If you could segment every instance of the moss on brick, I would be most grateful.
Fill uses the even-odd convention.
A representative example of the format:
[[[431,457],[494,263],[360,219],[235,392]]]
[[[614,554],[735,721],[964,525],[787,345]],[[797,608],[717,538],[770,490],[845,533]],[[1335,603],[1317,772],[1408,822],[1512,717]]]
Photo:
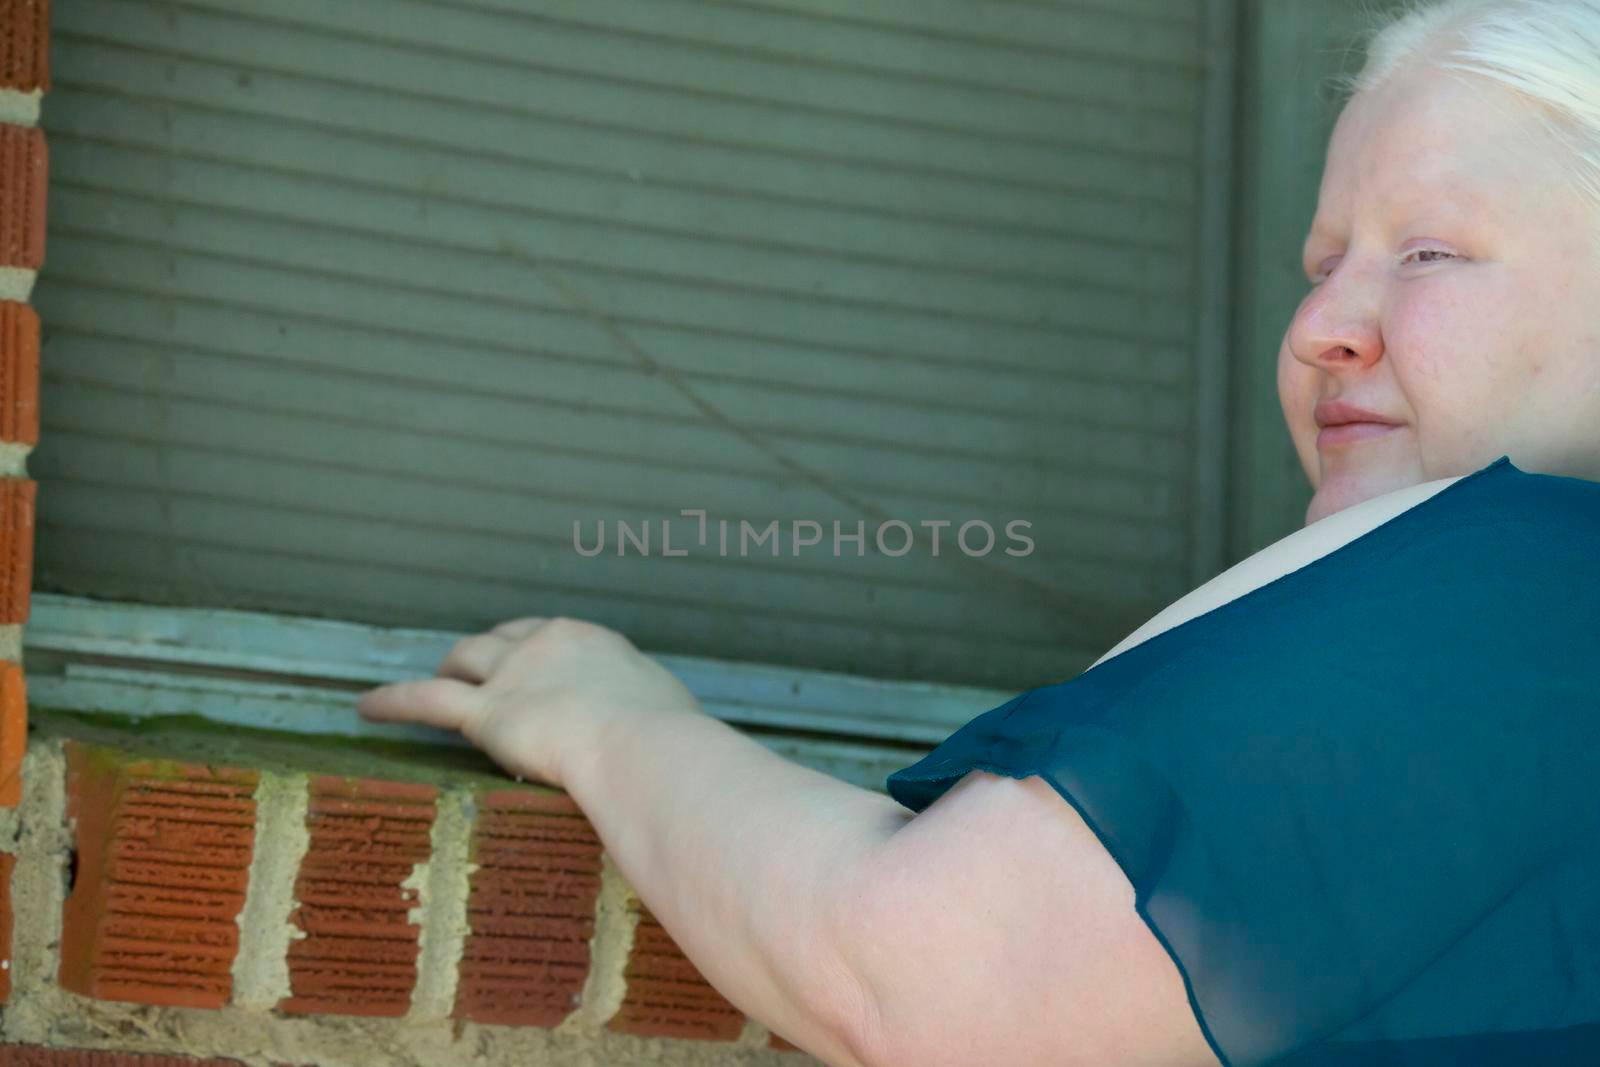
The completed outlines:
[[[84,712],[35,706],[29,708],[32,734],[45,738],[66,738],[108,746],[159,761],[229,765],[282,773],[308,773],[359,779],[382,779],[480,791],[490,789],[550,793],[549,787],[511,781],[482,751],[461,746],[417,744],[381,739],[299,734],[221,724],[195,716],[158,716],[138,720],[118,714]]]

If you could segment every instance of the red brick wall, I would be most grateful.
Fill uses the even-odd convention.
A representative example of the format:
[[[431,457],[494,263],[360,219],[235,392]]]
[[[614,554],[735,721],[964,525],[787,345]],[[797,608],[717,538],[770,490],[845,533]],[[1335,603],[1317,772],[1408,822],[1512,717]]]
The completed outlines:
[[[20,664],[21,627],[28,619],[32,578],[35,483],[25,476],[25,457],[38,440],[39,349],[40,327],[37,315],[27,303],[34,275],[44,262],[47,155],[43,133],[25,117],[21,123],[0,122],[0,292],[0,453],[0,598],[0,682],[0,809],[15,809],[21,798],[20,770],[26,743],[26,693]],[[33,100],[49,86],[48,0],[0,0],[0,94],[7,96],[6,116],[29,116]],[[0,852],[0,1003],[10,996],[11,881],[15,857]]]
[[[360,1016],[404,1027],[482,1025],[556,1030],[579,1018],[594,1039],[686,1041],[741,1057],[793,1049],[779,1037],[748,1031],[745,1014],[716,991],[606,863],[596,830],[566,794],[534,786],[475,789],[323,775],[297,776],[252,767],[149,758],[110,744],[64,740],[64,814],[71,828],[74,874],[61,911],[59,987],[81,997],[139,1005],[211,1009],[265,1018]],[[248,900],[273,868],[290,872],[277,920],[295,933],[275,943],[260,930],[253,953],[274,952],[290,987],[270,1013],[237,1004],[233,968],[249,929],[240,931]],[[418,949],[440,916],[456,929],[455,951],[428,956]],[[436,885],[428,870],[448,850],[461,880]],[[298,792],[302,806],[260,804],[269,787]],[[452,992],[422,1014],[414,995],[424,987]],[[453,901],[422,901],[418,885],[454,893]],[[40,791],[28,792],[21,815],[31,820],[50,816],[28,808]],[[454,824],[438,816],[446,804],[469,815]],[[596,934],[603,920],[613,936],[606,951]],[[31,914],[17,921],[48,929],[46,917]]]
[[[36,127],[0,122],[0,265],[6,276],[0,288],[0,443],[7,457],[0,471],[0,628],[18,627],[27,621],[32,574],[35,483],[23,475],[22,457],[38,442],[39,345],[40,325],[36,313],[24,302],[31,291],[32,278],[44,261],[47,155],[43,132]],[[48,88],[48,4],[42,0],[0,0],[0,92],[18,100]],[[20,764],[20,732],[26,728],[19,705],[8,704],[0,718],[0,806],[17,804],[14,780]],[[7,648],[20,649],[19,635]]]

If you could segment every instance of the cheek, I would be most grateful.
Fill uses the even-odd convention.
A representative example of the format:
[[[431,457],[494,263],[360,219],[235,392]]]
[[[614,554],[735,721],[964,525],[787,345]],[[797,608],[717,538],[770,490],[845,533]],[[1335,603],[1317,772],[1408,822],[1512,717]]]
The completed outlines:
[[[1459,403],[1476,406],[1484,396],[1500,392],[1508,380],[1519,376],[1537,346],[1529,343],[1527,314],[1516,306],[1515,293],[1504,284],[1503,272],[1489,269],[1445,272],[1404,285],[1386,317],[1385,341],[1399,386],[1418,407],[1452,407]]]
[[[1385,327],[1385,343],[1395,371],[1403,386],[1431,390],[1454,376],[1459,381],[1463,372],[1479,358],[1474,351],[1473,332],[1464,320],[1460,300],[1438,291],[1431,293],[1414,290],[1392,309]],[[1481,374],[1482,367],[1472,367],[1475,373]]]
[[[1479,269],[1447,271],[1403,285],[1401,296],[1391,308],[1385,332],[1394,376],[1423,433],[1425,447],[1446,470],[1458,453],[1476,453],[1504,429],[1536,374],[1532,369],[1542,357],[1546,326],[1537,307],[1525,307],[1516,279],[1494,264],[1482,264]]]
[[[1539,327],[1523,340],[1522,353],[1524,406],[1533,411],[1548,411],[1564,415],[1580,414],[1591,422],[1600,404],[1600,292],[1572,298],[1566,304],[1534,312],[1540,316]]]

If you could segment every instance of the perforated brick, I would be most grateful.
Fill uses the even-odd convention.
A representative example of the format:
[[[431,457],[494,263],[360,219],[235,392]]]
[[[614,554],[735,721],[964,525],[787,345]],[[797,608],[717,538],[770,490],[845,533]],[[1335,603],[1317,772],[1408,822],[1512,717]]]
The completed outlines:
[[[209,1008],[223,1007],[231,992],[231,965],[239,946],[236,919],[244,901],[253,846],[255,772],[135,758],[114,750],[70,742],[66,746],[68,774],[68,814],[75,824],[75,881],[64,907],[59,980],[64,988],[90,997],[142,1003]]]
[[[0,124],[0,265],[37,270],[44,261],[46,194],[48,162],[44,134],[39,128]]]
[[[625,969],[627,991],[622,1006],[609,1024],[612,1029],[641,1036],[726,1040],[737,1039],[744,1025],[744,1015],[705,980],[651,913],[641,906],[633,949]]]
[[[36,313],[29,305],[13,301],[0,301],[0,441],[37,445],[39,429],[39,357],[40,323]]]
[[[469,933],[460,967],[455,1015],[480,1022],[554,1027],[577,1006],[589,969],[596,903],[601,883],[601,844],[590,823],[566,794],[505,791],[481,795],[472,844],[472,861],[480,866],[473,876],[468,905]]]
[[[24,672],[18,663],[0,661],[0,807],[17,807],[21,796],[21,768],[26,749],[27,717],[27,698]]]
[[[34,547],[36,483],[32,479],[16,478],[0,478],[0,624],[26,622],[30,611]]]
[[[49,89],[48,37],[49,17],[49,0],[6,0],[0,7],[0,87],[24,91]]]
[[[291,943],[288,955],[291,995],[277,1005],[284,1012],[399,1017],[407,1012],[415,983],[420,931],[407,914],[417,903],[416,891],[402,886],[431,854],[430,835],[437,793],[431,786],[318,776],[311,781],[307,820],[310,843],[297,877],[293,921],[307,936]]]

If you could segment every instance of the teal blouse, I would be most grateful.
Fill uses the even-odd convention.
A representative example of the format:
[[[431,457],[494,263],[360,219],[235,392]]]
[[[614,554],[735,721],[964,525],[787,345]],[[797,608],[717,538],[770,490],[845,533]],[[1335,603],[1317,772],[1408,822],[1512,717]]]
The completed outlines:
[[[968,722],[921,760],[888,776],[889,795],[920,813],[971,770],[1044,779],[1080,814],[1134,885],[1137,912],[1179,967],[1199,1026],[1225,1067],[1445,1067],[1600,1063],[1600,482],[1520,471],[1505,455],[1315,561],[1150,638],[1064,682],[1028,690]]]

